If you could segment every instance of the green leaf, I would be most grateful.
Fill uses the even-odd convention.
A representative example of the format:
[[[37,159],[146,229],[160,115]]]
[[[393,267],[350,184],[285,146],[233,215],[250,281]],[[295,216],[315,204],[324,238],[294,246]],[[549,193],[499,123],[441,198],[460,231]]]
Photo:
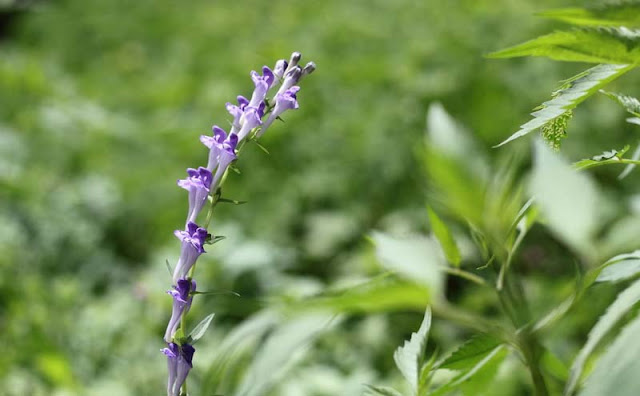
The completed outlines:
[[[631,27],[640,26],[640,2],[634,1],[628,2],[614,3],[582,8],[565,8],[546,11],[536,14],[543,17],[554,19],[576,25],[595,26],[622,26]]]
[[[604,64],[593,67],[563,82],[562,86],[552,94],[552,99],[545,102],[532,113],[533,119],[521,126],[519,130],[497,146],[498,147],[525,135],[552,122],[565,114],[607,84],[633,68],[633,66]]]
[[[233,200],[231,199],[224,198],[220,198],[216,201],[222,203],[230,203],[236,205],[241,205],[247,203],[248,201]]]
[[[637,98],[617,93],[609,92],[602,90],[599,91],[604,94],[608,97],[616,102],[624,108],[628,112],[636,117],[640,117],[640,102]]]
[[[369,313],[403,309],[412,309],[421,311],[431,298],[430,290],[421,285],[411,282],[398,279],[387,274],[355,286],[332,291],[319,296],[300,300],[288,305],[289,309],[296,312],[306,312],[312,310],[328,310],[338,313]]]
[[[581,170],[588,169],[593,167],[607,164],[620,163],[620,161],[629,149],[630,148],[629,144],[619,151],[615,150],[606,151],[599,155],[594,156],[590,159],[585,159],[577,162],[573,165],[576,170]]]
[[[393,357],[396,365],[413,390],[414,394],[418,393],[419,386],[420,370],[424,357],[424,351],[426,346],[428,334],[431,324],[431,309],[427,308],[421,325],[417,333],[412,333],[411,337],[409,341],[405,341],[403,346],[395,350]]]
[[[365,395],[386,396],[402,396],[402,394],[396,390],[390,387],[378,386],[369,385],[365,385],[366,389],[366,391]]]
[[[441,363],[437,367],[455,370],[464,370],[469,369],[474,366],[490,352],[501,344],[500,340],[488,334],[481,334],[473,337],[463,344]]]
[[[608,348],[602,357],[598,360],[592,373],[588,379],[580,396],[601,396],[605,395],[626,396],[636,396],[640,387],[640,345],[638,338],[640,331],[640,315],[622,330],[620,334]]]
[[[609,307],[605,313],[591,330],[586,343],[580,351],[574,361],[572,365],[569,378],[565,390],[565,395],[571,395],[577,387],[587,359],[592,352],[603,338],[618,322],[640,299],[640,280],[636,282],[619,294],[615,301]],[[638,346],[637,337],[637,332],[633,344]],[[620,393],[601,393],[601,395],[612,394],[620,395]],[[619,361],[616,366],[620,365]]]
[[[602,268],[595,281],[598,282],[614,282],[624,280],[632,277],[640,273],[640,250],[638,250],[633,252],[616,256],[604,263],[601,267]]]
[[[640,31],[622,27],[620,28],[583,28],[566,31],[559,31],[545,35],[515,46],[489,54],[489,58],[506,58],[528,56],[542,56],[561,61],[568,61],[613,64],[621,65],[626,64],[640,64]]]
[[[212,313],[205,317],[189,334],[188,338],[194,343],[200,339],[204,334],[208,328],[212,320],[216,313]]]
[[[618,180],[621,180],[630,174],[636,166],[636,164],[628,164],[618,177]],[[630,159],[633,161],[637,161],[640,160],[640,144],[639,144],[634,151]],[[638,120],[640,121],[640,117]]]
[[[420,237],[396,238],[380,232],[373,232],[371,236],[376,246],[376,255],[381,264],[387,269],[398,273],[398,275],[414,282],[420,283],[433,292],[433,295],[439,295],[442,288],[443,280],[443,275],[440,267],[444,265],[440,250],[432,240],[424,237]]]
[[[473,366],[452,379],[450,382],[428,394],[431,396],[439,396],[444,395],[462,386],[468,391],[470,387],[474,392],[470,394],[480,394],[485,387],[494,379],[500,365],[504,360],[508,353],[507,349],[503,344],[491,350],[480,360]]]
[[[447,226],[429,206],[427,209],[432,231],[438,240],[448,262],[456,267],[460,267],[461,256],[457,245]]]
[[[584,173],[579,173],[566,163],[561,157],[554,153],[538,139],[535,146],[534,167],[530,184],[530,191],[546,220],[548,226],[556,236],[581,253],[588,255],[593,253],[593,239],[598,228],[597,216],[598,210],[598,193],[592,180]]]

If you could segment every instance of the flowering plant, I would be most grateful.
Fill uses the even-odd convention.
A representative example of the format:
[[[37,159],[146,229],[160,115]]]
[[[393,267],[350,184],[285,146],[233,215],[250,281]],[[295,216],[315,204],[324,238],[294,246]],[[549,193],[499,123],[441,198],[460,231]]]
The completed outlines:
[[[209,150],[207,167],[187,168],[187,178],[178,181],[177,185],[188,191],[188,212],[184,230],[177,230],[173,232],[181,242],[180,256],[173,271],[173,287],[167,293],[173,297],[172,313],[163,338],[167,345],[162,351],[168,360],[168,373],[167,396],[187,395],[186,379],[193,365],[192,361],[195,351],[193,344],[201,337],[213,318],[213,314],[206,317],[186,337],[185,319],[196,293],[196,282],[193,277],[197,260],[202,253],[206,253],[203,245],[216,243],[219,239],[208,232],[213,210],[222,199],[222,186],[231,165],[238,157],[244,145],[249,142],[255,142],[285,111],[298,108],[297,95],[301,87],[297,86],[301,79],[315,70],[315,63],[309,62],[303,68],[299,64],[302,55],[295,51],[288,62],[283,59],[277,61],[273,70],[267,66],[263,66],[261,75],[255,71],[250,72],[255,88],[249,100],[243,96],[237,96],[237,104],[227,103],[226,108],[233,118],[229,132],[215,124],[212,128],[212,136],[201,135],[200,140]],[[196,220],[209,201],[205,219],[199,225]],[[280,83],[280,87],[270,100],[267,95]]]

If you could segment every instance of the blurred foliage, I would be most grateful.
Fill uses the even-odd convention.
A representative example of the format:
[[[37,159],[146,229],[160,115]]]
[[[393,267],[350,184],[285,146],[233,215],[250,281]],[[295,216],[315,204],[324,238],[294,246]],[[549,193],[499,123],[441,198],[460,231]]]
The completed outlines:
[[[406,235],[428,230],[426,196],[439,216],[444,206],[425,179],[440,181],[458,198],[459,211],[441,213],[456,232],[468,225],[455,216],[461,210],[477,218],[476,227],[485,231],[488,247],[504,236],[510,225],[506,220],[522,203],[510,175],[481,173],[511,162],[519,175],[528,162],[528,151],[515,147],[489,151],[525,120],[531,107],[545,99],[558,81],[581,71],[585,67],[540,60],[487,61],[482,55],[549,30],[557,22],[532,19],[531,14],[557,4],[551,0],[357,1],[152,1],[0,1],[0,327],[4,348],[0,358],[0,393],[8,395],[157,395],[164,389],[165,361],[159,350],[171,303],[164,291],[170,286],[164,259],[174,263],[180,250],[171,230],[181,226],[186,210],[186,194],[174,185],[186,168],[204,163],[207,154],[197,137],[229,119],[223,104],[252,89],[249,72],[298,50],[319,66],[315,74],[304,81],[299,97],[301,108],[271,130],[261,142],[270,150],[268,156],[255,147],[246,151],[226,186],[225,196],[250,201],[243,206],[223,206],[216,211],[212,232],[227,236],[198,264],[200,290],[233,290],[241,294],[196,298],[191,317],[194,324],[211,311],[216,313],[212,330],[203,337],[195,357],[191,392],[242,383],[239,366],[249,367],[251,355],[274,357],[269,348],[285,353],[278,342],[295,340],[296,369],[272,378],[273,395],[360,395],[364,383],[383,383],[402,389],[402,379],[390,358],[398,345],[419,327],[424,306],[331,320],[315,345],[299,335],[328,321],[323,315],[261,312],[264,306],[309,297],[325,289],[345,290],[382,271],[365,236],[375,229]],[[536,312],[543,312],[565,296],[575,270],[561,242],[534,226],[526,249],[517,256],[517,270],[529,275],[525,288]],[[574,160],[587,157],[632,141],[637,126],[624,123],[624,112],[604,97],[597,97],[576,110],[562,149]],[[425,170],[422,148],[428,105],[437,100],[474,133],[477,150],[466,154],[470,163],[486,156],[495,167],[471,169],[482,177],[455,167],[434,150]],[[616,182],[616,170],[603,167],[593,172],[606,188],[602,217],[620,220],[607,234],[610,255],[635,248],[640,208],[634,186],[638,175]],[[591,289],[570,320],[559,323],[549,343],[559,357],[548,364],[566,365],[619,286],[603,284]],[[450,278],[446,283],[446,298],[470,310],[492,314],[497,309],[492,295]],[[452,350],[468,333],[438,319],[436,311],[428,349]],[[509,358],[495,377],[504,394],[522,395],[527,379],[522,367]],[[463,268],[484,265],[464,238],[460,242]],[[229,368],[221,367],[225,347],[244,357]],[[400,294],[424,296],[423,290],[391,283]],[[613,84],[612,90],[639,82],[631,73]],[[376,301],[375,292],[364,308],[394,306],[392,301]],[[258,357],[248,369],[263,373],[271,367]],[[248,334],[237,335],[242,320]],[[248,395],[255,384],[244,381]]]

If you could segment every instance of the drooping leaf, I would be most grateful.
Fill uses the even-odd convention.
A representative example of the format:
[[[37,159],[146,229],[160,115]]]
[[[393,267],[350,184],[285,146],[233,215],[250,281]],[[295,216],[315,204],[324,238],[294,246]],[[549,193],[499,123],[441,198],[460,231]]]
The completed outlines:
[[[400,392],[390,387],[381,386],[365,385],[366,389],[365,395],[378,396],[404,396]]]
[[[489,58],[506,58],[528,56],[542,56],[561,61],[585,62],[624,65],[640,63],[640,31],[629,29],[625,27],[615,28],[600,28],[583,28],[564,31],[557,31],[509,48],[489,54]]]
[[[438,368],[444,368],[456,370],[463,370],[468,369],[474,366],[490,352],[502,343],[500,340],[488,334],[481,334],[473,337],[458,348],[447,358],[443,362],[439,364]]]
[[[563,159],[553,152],[538,139],[535,146],[534,167],[530,185],[530,191],[547,222],[548,227],[561,239],[581,253],[588,255],[593,252],[593,238],[598,226],[597,218],[598,200],[598,193],[592,180],[584,173],[580,173],[573,169]]]
[[[434,296],[439,295],[440,290],[442,289],[443,275],[440,267],[444,265],[441,253],[434,241],[424,237],[417,237],[398,238],[379,232],[373,232],[371,236],[376,246],[376,255],[381,264],[387,269],[398,273],[398,275],[414,282],[420,283],[432,291]]]
[[[446,257],[447,261],[456,267],[460,266],[461,257],[460,252],[454,238],[446,225],[430,207],[427,207],[428,214],[432,230],[435,236],[438,240]]]
[[[616,102],[624,108],[628,112],[636,117],[640,117],[640,102],[637,98],[617,93],[601,90],[600,92],[604,94]]]
[[[636,396],[640,387],[640,345],[638,338],[640,331],[640,315],[625,327],[599,360],[598,360],[592,373],[587,380],[585,386],[578,396],[601,396],[605,395],[626,396]]]
[[[609,307],[606,312],[598,321],[594,327],[590,331],[587,342],[579,352],[572,365],[569,378],[565,390],[565,395],[571,395],[578,385],[587,359],[602,339],[618,322],[640,299],[640,280],[636,282],[619,294],[615,301]],[[640,333],[636,333],[634,344],[638,344],[636,336]],[[613,393],[601,393],[604,395]],[[640,386],[640,381],[637,385]],[[619,393],[614,394],[619,395]]]
[[[623,2],[604,4],[591,7],[579,8],[565,8],[545,11],[537,14],[540,16],[558,20],[576,25],[593,26],[620,26],[633,27],[640,26],[640,2],[636,1],[627,1]]]
[[[640,250],[638,250],[633,252],[615,256],[603,264],[596,280],[596,282],[614,282],[624,280],[634,276],[640,272]]]
[[[194,343],[200,339],[204,334],[208,328],[211,322],[215,315],[214,313],[208,315],[199,323],[193,329],[189,334],[188,338]]]
[[[428,334],[431,324],[431,310],[427,308],[421,325],[417,333],[412,333],[411,337],[409,341],[405,341],[403,346],[396,349],[393,356],[396,365],[406,380],[410,385],[414,393],[417,394],[419,387],[420,369],[424,356],[424,351],[426,346]]]
[[[565,81],[559,89],[552,94],[552,99],[544,103],[532,113],[533,119],[522,125],[519,130],[497,146],[498,147],[525,135],[552,122],[558,118],[563,116],[601,88],[610,82],[633,68],[633,66],[604,64],[589,69]]]

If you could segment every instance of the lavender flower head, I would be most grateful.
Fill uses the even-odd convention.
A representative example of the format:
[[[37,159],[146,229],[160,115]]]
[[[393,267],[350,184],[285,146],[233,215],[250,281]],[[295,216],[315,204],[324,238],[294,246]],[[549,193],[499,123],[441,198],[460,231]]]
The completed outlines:
[[[178,230],[174,231],[175,236],[182,241],[181,248],[181,253],[173,275],[174,284],[181,278],[185,278],[189,271],[200,255],[205,252],[203,246],[207,237],[207,230],[199,227],[196,223],[190,221],[187,225],[187,230],[185,231]]]
[[[177,184],[189,192],[189,209],[187,218],[187,222],[194,222],[201,210],[208,197],[212,180],[212,172],[206,168],[200,167],[197,170],[192,168],[187,169],[188,176],[186,179],[178,180]]]
[[[178,345],[174,343],[168,343],[168,347],[161,350],[167,356],[169,373],[168,377],[167,394],[169,396],[179,396],[182,385],[184,383],[189,372],[193,366],[192,361],[195,349],[192,345],[186,343],[181,345]]]
[[[193,280],[179,279],[176,286],[173,286],[172,290],[166,292],[173,297],[173,303],[172,314],[165,333],[164,338],[165,342],[170,342],[173,338],[178,328],[182,316],[188,312],[191,306],[193,298],[192,293],[196,291],[196,282]]]

